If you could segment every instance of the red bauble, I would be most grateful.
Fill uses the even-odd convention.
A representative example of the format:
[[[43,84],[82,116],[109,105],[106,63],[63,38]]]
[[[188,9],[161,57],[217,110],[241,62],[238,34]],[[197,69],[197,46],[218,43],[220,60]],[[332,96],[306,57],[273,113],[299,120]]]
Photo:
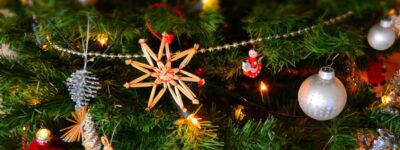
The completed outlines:
[[[197,75],[201,76],[204,75],[205,71],[204,68],[199,68],[195,69],[194,73]]]
[[[61,139],[60,141],[57,137],[53,137],[48,143],[42,145],[40,144],[35,140],[32,141],[29,146],[28,150],[64,150],[63,143],[62,145]]]
[[[368,63],[367,78],[368,76],[368,83],[372,85],[376,85],[385,83],[385,77],[386,67],[382,61],[373,61],[369,60]]]

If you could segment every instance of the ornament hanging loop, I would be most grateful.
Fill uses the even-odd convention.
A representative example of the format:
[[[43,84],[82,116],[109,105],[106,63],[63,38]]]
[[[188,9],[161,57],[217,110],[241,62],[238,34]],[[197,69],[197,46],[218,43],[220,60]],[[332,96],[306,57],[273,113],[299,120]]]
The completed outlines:
[[[167,3],[161,2],[159,3],[155,3],[151,4],[151,5],[148,9],[148,11],[151,11],[156,8],[165,8],[163,9],[171,10],[182,20],[184,19],[184,15],[180,9],[176,7],[169,6]],[[160,40],[162,40],[162,35],[158,34],[154,29],[152,25],[148,19],[145,19],[145,22],[148,29],[154,36]]]
[[[325,61],[325,66],[328,67],[332,67],[336,58],[340,55],[339,54],[338,52],[332,59],[330,58],[331,56],[330,54],[327,59]]]

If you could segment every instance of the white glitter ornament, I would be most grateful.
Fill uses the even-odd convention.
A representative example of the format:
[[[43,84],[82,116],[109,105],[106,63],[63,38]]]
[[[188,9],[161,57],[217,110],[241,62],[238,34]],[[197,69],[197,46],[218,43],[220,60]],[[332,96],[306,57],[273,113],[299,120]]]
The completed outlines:
[[[368,42],[371,47],[377,50],[385,50],[389,48],[393,45],[396,38],[396,34],[395,33],[392,29],[392,23],[390,20],[386,20],[384,19],[380,21],[380,23],[375,25],[369,30],[368,35]]]
[[[311,76],[306,79],[301,85],[298,94],[298,98],[299,104],[304,113],[310,117],[317,120],[329,120],[339,115],[343,109],[346,103],[347,94],[344,86],[340,80],[336,78],[334,73],[334,69],[330,67],[322,67],[319,71],[319,73]]]
[[[84,70],[79,70],[75,72],[67,79],[68,92],[69,90],[71,97],[71,99],[76,103],[75,107],[76,109],[81,107],[83,106],[87,106],[91,98],[95,98],[98,90],[101,88],[97,78],[93,76],[91,72]]]

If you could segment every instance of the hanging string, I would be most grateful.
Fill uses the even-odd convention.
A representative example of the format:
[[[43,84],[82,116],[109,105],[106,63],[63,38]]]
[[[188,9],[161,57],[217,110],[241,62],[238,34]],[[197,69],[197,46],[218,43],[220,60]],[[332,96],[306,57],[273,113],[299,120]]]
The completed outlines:
[[[160,3],[154,3],[149,7],[148,11],[152,11],[155,8],[163,8],[174,11],[179,17],[181,19],[183,19],[184,15],[180,9],[176,7],[169,6],[167,3],[162,3],[162,2]],[[160,40],[162,40],[162,39],[161,35],[157,33],[154,29],[152,25],[147,18],[146,20],[145,18],[146,25],[149,30],[154,36]]]
[[[88,19],[87,22],[87,31],[86,44],[84,50],[84,70],[86,70],[88,61],[87,59],[88,47],[89,38],[90,32],[89,34],[90,30],[90,25],[89,14],[87,14]]]
[[[334,63],[334,61],[339,55],[339,53],[337,54],[331,59],[330,60],[331,55],[329,55],[327,59],[325,61],[325,66],[330,67],[332,67]],[[329,60],[330,62],[328,65]]]

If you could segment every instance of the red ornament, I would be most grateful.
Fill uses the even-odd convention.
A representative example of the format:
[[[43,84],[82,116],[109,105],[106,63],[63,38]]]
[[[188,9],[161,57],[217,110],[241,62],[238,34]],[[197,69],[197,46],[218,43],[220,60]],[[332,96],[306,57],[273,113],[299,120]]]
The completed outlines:
[[[205,84],[205,80],[204,79],[200,79],[202,80],[198,81],[197,85],[198,83],[198,86],[203,86]]]
[[[368,63],[367,78],[368,76],[368,83],[374,86],[381,84],[384,84],[386,80],[385,81],[385,77],[386,67],[382,61],[373,61],[369,60]]]
[[[22,136],[22,150],[25,150],[26,148],[26,137],[24,133]]]
[[[170,6],[166,3],[153,3],[149,8],[148,10],[151,11],[156,8],[162,8],[170,10],[172,10],[181,18],[179,19],[184,19],[184,15],[182,11],[179,8]],[[162,40],[162,36],[161,36],[154,30],[152,25],[149,21],[148,19],[145,20],[146,24],[146,25],[151,33],[156,37],[161,40]],[[173,38],[173,34],[171,38],[171,36],[167,36],[167,43],[171,43]]]
[[[43,143],[43,144],[38,142],[36,139],[34,140],[30,143],[29,148],[28,150],[64,150],[62,142],[57,137],[53,137],[49,142]]]
[[[383,84],[385,83],[392,78],[394,74],[400,67],[400,51],[395,51],[389,55],[385,56],[379,55],[381,54],[376,54],[376,61],[369,57],[367,60],[368,65],[368,69],[366,70],[356,70],[359,75],[359,78],[366,83],[367,83],[372,86],[373,90],[376,94],[377,97],[380,97],[382,93],[383,89]]]
[[[165,39],[166,37],[166,42],[169,44],[171,44],[172,40],[173,42],[174,36],[175,35],[171,34],[163,33],[165,34],[164,37]]]
[[[242,62],[242,66],[243,74],[251,78],[254,78],[258,76],[261,71],[262,67],[262,65],[261,61],[263,57],[257,58],[258,54],[255,50],[250,50],[248,54],[249,54],[249,56],[246,61],[244,61]]]
[[[205,71],[204,68],[197,68],[197,70],[196,68],[194,72],[196,75],[200,75],[200,76],[204,75]]]

